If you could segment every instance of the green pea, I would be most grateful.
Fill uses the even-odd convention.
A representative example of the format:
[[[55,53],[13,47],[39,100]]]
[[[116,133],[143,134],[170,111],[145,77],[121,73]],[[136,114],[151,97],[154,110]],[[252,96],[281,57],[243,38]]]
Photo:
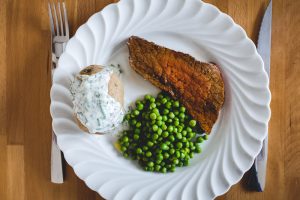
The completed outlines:
[[[157,163],[155,164],[161,164],[162,160],[158,160],[158,158],[155,162]]]
[[[162,144],[161,145],[161,149],[164,150],[168,150],[170,148],[164,143]]]
[[[173,106],[175,107],[179,107],[180,105],[179,101],[174,101]]]
[[[128,149],[124,146],[122,146],[121,149],[122,152],[124,152]]]
[[[196,125],[196,120],[191,120],[190,119],[189,124],[191,127],[195,127]]]
[[[155,171],[158,172],[160,171],[161,167],[160,165],[156,165],[155,167]]]
[[[181,108],[180,106],[180,112],[183,113],[186,111],[186,108],[182,106]]]
[[[167,169],[171,169],[172,165],[171,164],[167,164],[166,167]]]
[[[185,153],[183,152],[181,152],[180,157],[182,159],[186,157]]]
[[[161,170],[162,173],[166,173],[167,172],[167,168],[165,167],[164,166]]]
[[[167,121],[168,120],[167,116],[162,116],[162,121]]]
[[[189,164],[189,160],[187,159],[185,159],[183,163],[184,166],[188,166]]]
[[[178,162],[180,163],[176,166],[181,167],[183,166],[183,162]]]
[[[191,151],[189,155],[191,159],[192,158],[194,157],[194,153],[192,152]]]
[[[149,151],[146,152],[146,157],[151,157],[152,155],[153,154]]]
[[[173,121],[170,117],[167,121],[168,123],[172,123]]]
[[[171,150],[169,151],[172,156],[175,152],[175,149],[171,148],[173,149],[169,149]]]
[[[146,95],[145,96],[144,98],[147,100],[150,100],[152,96],[148,94]]]
[[[168,127],[164,124],[162,126],[162,130],[167,130]]]
[[[182,133],[183,136],[187,136],[187,131],[185,130],[183,130]]]
[[[135,134],[140,134],[141,130],[142,129],[136,128],[134,131]]]
[[[196,142],[199,143],[201,143],[205,140],[200,136],[196,138]]]
[[[179,158],[180,158],[181,155],[179,151],[176,150],[175,153],[176,157]]]
[[[143,146],[142,148],[145,152],[146,150],[147,152],[148,148],[147,146]]]
[[[172,103],[171,102],[167,102],[166,104],[166,108],[170,109],[172,105]]]
[[[174,142],[175,141],[175,137],[172,135],[170,135],[168,139],[170,140],[168,141]]]
[[[178,131],[177,127],[176,126],[173,130],[174,133],[177,133]]]
[[[178,165],[179,164],[179,160],[175,158],[173,161],[173,164]]]
[[[150,116],[151,119],[154,120],[157,118],[156,114],[155,113],[151,113]]]
[[[181,139],[182,142],[187,142],[187,138],[186,137],[182,137],[182,141]]]
[[[134,112],[134,115],[138,116],[136,115],[139,115],[140,112],[138,111],[140,110],[134,110],[133,114]]]
[[[158,128],[157,133],[159,135],[163,134],[161,133],[163,132],[161,128]]]
[[[175,121],[174,124],[175,126],[179,126],[180,122],[179,124],[179,121]]]
[[[163,137],[165,138],[169,136],[169,133],[166,131],[165,130],[162,134]]]
[[[171,167],[170,170],[170,172],[175,172],[176,168],[175,170],[175,167]]]
[[[180,140],[181,138],[182,140],[182,134],[181,133],[177,133],[176,136],[176,138]]]
[[[157,160],[163,160],[163,155],[162,154],[158,154],[157,156]]]
[[[169,157],[169,155],[166,151],[163,156],[165,158],[163,159],[168,159]]]
[[[167,115],[170,111],[168,109],[164,109],[163,112],[164,115]]]
[[[192,129],[189,127],[186,128],[187,132],[192,132]]]
[[[180,148],[178,149],[182,148],[183,144],[180,142],[179,142],[176,144],[177,148]]]
[[[190,132],[191,139],[192,138],[194,138],[196,134],[195,132]]]
[[[152,138],[154,141],[158,139],[159,135],[158,137],[158,134],[154,134],[153,133]]]
[[[150,148],[151,147],[155,144],[153,142],[149,141],[148,140],[147,144]]]
[[[131,116],[130,118],[130,114],[126,114],[125,117],[125,118],[127,121],[130,120]]]
[[[169,116],[172,120],[175,116],[173,112],[170,112],[169,115]]]
[[[157,118],[158,121],[162,121],[163,117],[158,115]]]
[[[185,152],[188,153],[190,153],[190,149],[189,148],[185,148]]]
[[[154,103],[155,102],[155,98],[153,97],[152,97],[149,99],[151,103]]]
[[[162,126],[163,122],[161,121],[157,121],[157,125],[160,126]]]
[[[141,148],[137,148],[136,151],[137,154],[141,154],[143,152]]]
[[[134,134],[133,138],[135,139],[133,140],[138,140],[139,139],[139,135],[138,134]]]
[[[179,116],[180,119],[184,119],[185,118],[185,114],[184,113],[180,113]]]
[[[153,167],[154,165],[155,164],[151,161],[147,163],[148,167]]]
[[[156,108],[155,108],[151,111],[154,113],[158,116],[159,116],[159,110]]]
[[[125,142],[122,144],[126,147],[130,146],[129,145],[129,142]]]
[[[142,111],[144,107],[144,105],[140,103],[138,104],[137,105],[137,109],[140,111]]]
[[[131,122],[132,125],[135,125],[137,122],[137,120],[133,119]]]
[[[201,153],[201,151],[202,151],[200,146],[198,145],[197,144],[195,151],[197,153]]]
[[[123,136],[123,141],[124,143],[129,141],[129,139],[126,135],[124,138]]]
[[[170,132],[173,132],[174,129],[173,126],[169,126],[167,130]]]
[[[141,125],[141,122],[137,122],[135,126],[138,128],[141,127],[142,123]]]
[[[169,101],[165,98],[164,98],[160,101],[164,104],[165,104]]]
[[[123,153],[123,156],[126,158],[128,158],[129,154],[128,156],[128,153]]]
[[[179,111],[174,111],[175,116],[178,116],[179,115]],[[179,119],[178,118],[178,120],[179,120]]]
[[[156,109],[156,104],[155,103],[151,103],[150,106],[150,108],[154,109],[155,107]]]
[[[204,135],[203,138],[205,140],[209,139],[208,138],[208,135]]]
[[[153,125],[152,128],[152,130],[156,132],[158,130],[158,126],[157,125]]]

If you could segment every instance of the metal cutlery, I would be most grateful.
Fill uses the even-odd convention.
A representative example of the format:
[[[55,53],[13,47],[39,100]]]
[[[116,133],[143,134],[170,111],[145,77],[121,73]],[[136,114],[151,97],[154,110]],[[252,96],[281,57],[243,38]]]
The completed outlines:
[[[261,26],[259,34],[259,36],[257,48],[258,53],[260,54],[262,58],[264,63],[264,67],[269,77],[270,75],[270,67],[271,45],[271,40],[272,18],[272,0],[271,0],[264,15]],[[252,167],[250,170],[250,187],[255,190],[261,192],[264,190],[266,181],[266,171],[268,151],[268,134],[263,142],[263,144],[262,149],[256,158]]]
[[[57,62],[59,58],[63,52],[66,44],[69,39],[69,28],[67,14],[66,10],[65,3],[57,2],[59,3],[48,2],[48,9],[50,21],[51,39],[52,66],[51,73],[51,79],[52,81],[54,71],[57,66]],[[52,129],[52,134],[51,157],[51,182],[56,183],[63,183],[63,170],[61,152],[57,144],[56,135]]]

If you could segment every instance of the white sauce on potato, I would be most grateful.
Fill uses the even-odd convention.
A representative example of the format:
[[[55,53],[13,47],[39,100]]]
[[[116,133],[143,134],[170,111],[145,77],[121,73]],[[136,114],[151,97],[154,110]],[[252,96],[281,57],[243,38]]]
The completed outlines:
[[[70,92],[71,90],[74,111],[79,121],[88,129],[90,133],[106,133],[112,130],[121,124],[124,116],[124,112],[121,104],[108,94],[108,85],[113,71],[110,67],[106,67],[97,73],[92,75],[77,75],[71,83]]]

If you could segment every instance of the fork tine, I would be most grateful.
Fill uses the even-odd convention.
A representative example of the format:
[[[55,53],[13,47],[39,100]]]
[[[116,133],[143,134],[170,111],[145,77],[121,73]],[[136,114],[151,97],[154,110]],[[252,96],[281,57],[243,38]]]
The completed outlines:
[[[56,4],[58,4],[58,10],[60,23],[61,30],[60,28],[61,35],[64,35],[63,24],[62,14],[60,13],[62,13],[61,6],[61,2],[60,1]]]
[[[64,15],[65,29],[65,33],[68,38],[69,38],[69,29],[68,20],[67,13],[65,5],[65,2],[62,3],[63,7]]]
[[[58,22],[57,14],[54,2],[52,2],[52,7],[54,11],[54,16],[55,20],[56,30],[57,35],[60,35],[60,32]]]
[[[48,1],[48,11],[50,23],[50,28],[52,36],[53,35],[55,35],[54,25],[53,20],[52,12],[50,3]]]

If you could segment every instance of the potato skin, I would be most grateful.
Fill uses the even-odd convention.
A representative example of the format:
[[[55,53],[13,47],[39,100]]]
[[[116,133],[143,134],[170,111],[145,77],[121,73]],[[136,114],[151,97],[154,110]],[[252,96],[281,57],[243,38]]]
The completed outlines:
[[[110,96],[114,98],[117,102],[121,103],[122,106],[124,106],[124,88],[121,81],[118,77],[116,73],[113,73],[110,78],[108,85],[108,92]],[[104,67],[100,65],[91,65],[83,69],[78,73],[81,75],[89,75],[89,76],[97,73],[101,71]],[[74,114],[76,122],[80,129],[84,131],[89,133],[88,129],[80,122],[76,116]],[[95,134],[100,134],[102,135],[104,133],[97,133]]]

